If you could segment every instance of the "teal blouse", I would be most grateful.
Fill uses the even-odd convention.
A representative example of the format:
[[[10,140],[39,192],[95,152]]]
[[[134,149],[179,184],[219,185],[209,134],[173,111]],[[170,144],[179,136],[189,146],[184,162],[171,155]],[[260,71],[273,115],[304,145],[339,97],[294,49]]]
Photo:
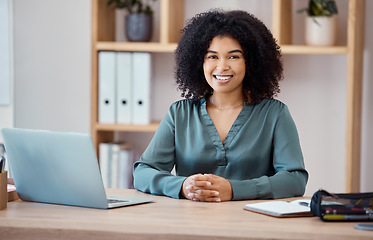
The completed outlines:
[[[233,192],[233,200],[283,198],[303,195],[308,178],[308,174],[305,168],[297,130],[294,122],[286,105],[278,100],[266,99],[255,105],[245,105],[232,126],[224,141],[221,142],[219,135],[206,109],[206,99],[202,98],[199,102],[188,99],[180,100],[171,105],[168,112],[160,124],[152,140],[140,159],[134,165],[134,187],[139,190],[148,193],[178,198],[183,182],[188,176],[199,173],[211,173],[225,178],[230,181]],[[176,176],[170,173],[175,165]]]

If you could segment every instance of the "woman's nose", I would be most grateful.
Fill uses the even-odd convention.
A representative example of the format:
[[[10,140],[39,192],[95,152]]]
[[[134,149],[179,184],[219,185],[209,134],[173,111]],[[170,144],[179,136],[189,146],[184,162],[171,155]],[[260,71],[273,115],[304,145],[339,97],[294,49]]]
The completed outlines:
[[[220,59],[217,64],[216,69],[219,70],[225,70],[229,69],[229,65],[227,61],[225,60],[227,59]]]

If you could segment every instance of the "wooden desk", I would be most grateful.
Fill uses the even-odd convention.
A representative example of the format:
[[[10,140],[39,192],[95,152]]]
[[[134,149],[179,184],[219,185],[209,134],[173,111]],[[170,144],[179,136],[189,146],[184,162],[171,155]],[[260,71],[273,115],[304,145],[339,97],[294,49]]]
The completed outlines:
[[[110,189],[107,193],[111,194],[153,198],[156,202],[136,206],[126,207],[109,210],[104,210],[48,204],[25,202],[20,200],[9,202],[6,210],[0,211],[0,239],[114,239],[180,239],[184,240],[205,239],[217,240],[224,239],[338,239],[373,239],[373,232],[353,229],[356,223],[324,223],[316,217],[294,218],[279,219],[243,210],[243,206],[251,201],[235,201],[219,203],[213,203],[195,202],[187,200],[180,200],[144,194],[134,190],[114,190]]]

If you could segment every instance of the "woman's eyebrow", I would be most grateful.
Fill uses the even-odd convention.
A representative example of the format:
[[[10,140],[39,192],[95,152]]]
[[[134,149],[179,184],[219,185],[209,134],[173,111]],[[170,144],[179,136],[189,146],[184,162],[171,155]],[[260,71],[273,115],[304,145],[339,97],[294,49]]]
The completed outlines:
[[[243,53],[242,50],[236,49],[234,50],[232,50],[227,53]],[[208,50],[207,53],[212,53],[216,54],[217,52],[218,51]]]
[[[236,49],[234,50],[227,52],[229,53],[243,53],[242,50]]]

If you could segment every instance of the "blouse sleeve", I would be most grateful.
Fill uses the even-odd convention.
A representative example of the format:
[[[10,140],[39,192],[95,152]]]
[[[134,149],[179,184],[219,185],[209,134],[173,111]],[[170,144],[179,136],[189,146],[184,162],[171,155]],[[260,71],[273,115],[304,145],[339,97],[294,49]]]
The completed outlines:
[[[232,198],[235,200],[252,199],[273,199],[300,196],[304,194],[306,185],[308,178],[308,174],[305,169],[303,157],[299,141],[298,133],[294,122],[286,105],[284,105],[275,124],[273,135],[273,166],[276,173],[272,176],[262,176],[258,178],[245,180],[230,180],[232,187],[234,197]]]
[[[174,176],[171,172],[175,163],[174,157],[175,143],[175,127],[173,117],[173,109],[171,106],[170,109],[160,124],[153,138],[145,151],[137,162],[135,162],[133,174],[134,178],[134,187],[140,191],[157,195],[163,195],[175,198],[179,198],[179,192],[186,177],[178,176]]]

